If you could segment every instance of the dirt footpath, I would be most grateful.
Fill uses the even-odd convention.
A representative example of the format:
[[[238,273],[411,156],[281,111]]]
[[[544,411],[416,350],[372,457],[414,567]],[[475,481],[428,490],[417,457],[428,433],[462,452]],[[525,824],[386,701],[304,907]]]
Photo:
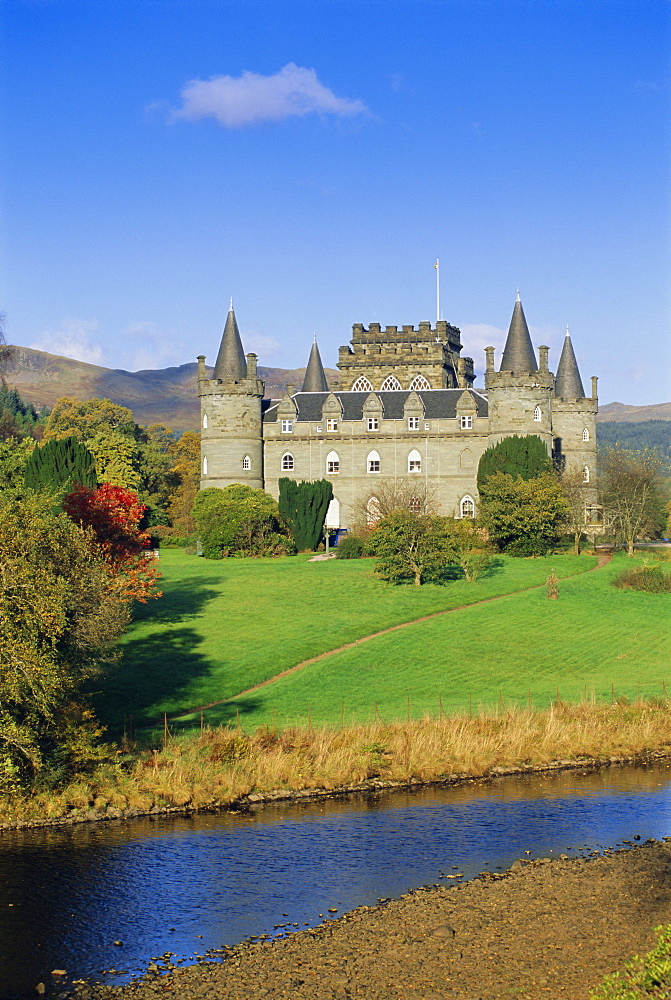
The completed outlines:
[[[608,852],[600,857],[519,862],[506,875],[487,875],[459,886],[452,884],[419,890],[376,908],[364,907],[312,930],[298,932],[280,940],[245,944],[224,952],[225,962],[170,969],[168,958],[136,984],[124,987],[80,987],[75,996],[109,1000],[147,1000],[158,995],[190,1000],[249,1000],[290,997],[294,1000],[323,1000],[350,997],[384,1000],[392,998],[533,998],[559,997],[563,1000],[583,1000],[604,974],[619,969],[629,956],[648,950],[654,942],[653,926],[671,921],[671,842],[650,842],[634,849]]]

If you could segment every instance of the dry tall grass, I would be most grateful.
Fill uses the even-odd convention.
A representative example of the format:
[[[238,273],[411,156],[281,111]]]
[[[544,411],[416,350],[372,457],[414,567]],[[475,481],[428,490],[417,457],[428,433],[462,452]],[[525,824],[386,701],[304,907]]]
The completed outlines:
[[[196,809],[223,807],[250,793],[313,789],[330,790],[375,778],[396,782],[437,781],[458,776],[483,776],[498,768],[532,767],[585,758],[633,757],[656,751],[671,754],[671,702],[664,698],[630,704],[616,703],[610,706],[556,703],[547,711],[502,710],[496,715],[475,714],[388,724],[380,720],[375,724],[342,729],[290,728],[276,731],[264,726],[251,736],[236,728],[204,729],[199,735],[168,740],[163,748],[128,754],[124,765],[108,765],[60,791],[7,799],[0,804],[0,823],[30,820],[121,815],[122,811],[186,807]]]

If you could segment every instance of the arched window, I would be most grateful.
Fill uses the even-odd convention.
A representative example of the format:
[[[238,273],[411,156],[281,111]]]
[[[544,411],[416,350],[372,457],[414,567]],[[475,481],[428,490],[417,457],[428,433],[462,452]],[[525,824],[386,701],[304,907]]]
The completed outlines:
[[[204,429],[208,429],[208,417],[206,413],[203,416],[202,425]]]
[[[401,385],[396,377],[390,374],[384,381],[381,387],[381,391],[397,391],[402,389]]]
[[[367,458],[367,473],[380,473],[380,457],[377,451],[371,451]]]
[[[408,503],[408,507],[411,513],[416,514],[422,514],[422,502],[420,498],[413,496]]]
[[[338,498],[333,497],[330,502],[327,511],[325,521],[325,525],[327,528],[336,529],[340,527],[340,518],[339,516],[340,506]]]
[[[294,458],[292,454],[287,452],[282,456],[281,463],[281,467],[282,471],[294,471]]]
[[[422,375],[417,375],[410,384],[410,390],[428,390],[431,388],[430,384],[426,378]]]
[[[373,388],[369,380],[365,376],[361,376],[353,383],[351,391],[366,391],[370,392]]]
[[[366,513],[367,523],[370,527],[381,520],[381,516],[380,504],[378,498],[374,496],[371,496],[366,505]]]
[[[208,462],[207,457],[204,457],[202,463],[203,475],[207,475],[208,473]]]
[[[326,470],[328,474],[339,474],[339,456],[335,451],[331,451],[327,456],[326,461]]]
[[[242,462],[242,466],[243,470],[248,471],[251,469],[251,460],[249,456],[248,455],[243,458]]]
[[[421,454],[415,449],[410,452],[408,459],[408,473],[421,473]]]
[[[474,465],[474,456],[471,450],[467,448],[461,452],[460,457],[460,468],[465,469],[472,469]]]
[[[583,483],[589,483],[590,481],[590,471],[588,466],[587,465],[583,467]]]
[[[468,494],[460,500],[460,516],[463,518],[475,518],[475,507],[473,499]]]
[[[534,421],[540,421],[541,419],[541,410],[540,406],[537,405],[534,409],[533,416]]]
[[[584,428],[582,434],[582,439],[585,443],[586,442],[590,440],[590,436],[588,428]]]

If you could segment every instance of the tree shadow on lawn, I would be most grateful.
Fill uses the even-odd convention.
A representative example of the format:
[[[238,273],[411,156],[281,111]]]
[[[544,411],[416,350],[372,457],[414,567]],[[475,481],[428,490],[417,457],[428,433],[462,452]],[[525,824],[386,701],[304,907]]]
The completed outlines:
[[[183,581],[158,600],[135,608],[134,625],[140,625],[144,621],[167,626],[148,635],[142,634],[133,639],[133,625],[122,649],[122,660],[112,666],[92,694],[92,700],[97,716],[112,736],[157,722],[156,704],[165,704],[169,715],[192,707],[193,696],[188,694],[194,681],[208,674],[213,664],[197,650],[203,637],[191,626],[174,626],[200,612],[206,603],[219,595],[218,591],[193,579]]]
[[[261,696],[248,696],[241,698],[224,702],[209,709],[204,709],[202,713],[203,725],[213,728],[219,726],[235,726],[239,725],[244,728],[245,717],[257,712],[264,707],[265,699]],[[183,731],[192,731],[200,726],[200,713],[196,712],[186,719],[173,719],[169,723],[170,729],[173,735]]]
[[[465,572],[459,565],[449,565],[443,572],[439,581],[436,582],[445,583],[465,579]],[[502,572],[505,564],[503,559],[499,557],[494,557],[487,568],[478,573],[478,579],[484,579],[489,578]]]

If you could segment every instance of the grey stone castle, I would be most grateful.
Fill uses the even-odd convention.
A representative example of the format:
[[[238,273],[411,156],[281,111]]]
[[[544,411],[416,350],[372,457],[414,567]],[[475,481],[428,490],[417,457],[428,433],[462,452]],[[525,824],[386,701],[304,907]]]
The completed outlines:
[[[445,321],[403,327],[354,324],[351,344],[339,349],[340,380],[329,389],[317,344],[313,343],[302,387],[288,386],[283,399],[264,400],[264,383],[257,377],[257,355],[244,354],[232,302],[212,377],[208,379],[203,355],[198,358],[198,390],[201,403],[201,488],[243,483],[278,496],[278,480],[284,476],[298,480],[331,479],[334,493],[327,520],[328,527],[352,527],[353,510],[366,505],[374,517],[379,482],[422,480],[445,514],[473,518],[478,510],[477,467],[483,450],[507,436],[536,434],[544,441],[550,454],[568,469],[578,471],[584,485],[586,508],[595,501],[597,378],[592,378],[591,395],[586,397],[568,330],[555,375],[548,368],[549,348],[540,345],[537,359],[518,295],[499,369],[495,368],[494,347],[486,348],[485,389],[476,389],[472,358],[463,357],[460,330]]]

